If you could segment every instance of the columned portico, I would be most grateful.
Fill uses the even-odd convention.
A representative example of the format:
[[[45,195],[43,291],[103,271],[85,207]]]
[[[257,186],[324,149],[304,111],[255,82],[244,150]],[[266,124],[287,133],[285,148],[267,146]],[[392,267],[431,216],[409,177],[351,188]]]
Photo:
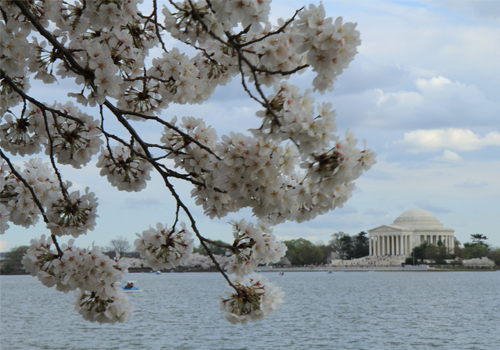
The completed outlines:
[[[402,214],[390,225],[383,225],[373,229],[369,230],[369,252],[370,256],[409,256],[413,248],[425,242],[432,245],[444,244],[447,249],[450,253],[454,251],[454,230],[446,228],[430,213],[421,209],[414,209],[406,211]]]

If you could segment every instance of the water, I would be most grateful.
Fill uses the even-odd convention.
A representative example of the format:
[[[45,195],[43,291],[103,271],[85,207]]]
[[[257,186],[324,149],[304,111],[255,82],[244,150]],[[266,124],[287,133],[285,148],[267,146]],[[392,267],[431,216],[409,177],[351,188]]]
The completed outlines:
[[[146,291],[129,295],[135,307],[132,318],[124,324],[100,325],[84,321],[73,309],[74,294],[64,294],[43,286],[34,278],[27,276],[1,276],[1,327],[0,346],[1,350],[60,349],[226,349],[231,350],[292,349],[420,350],[438,349],[463,350],[500,350],[500,272],[339,272],[332,275],[322,272],[305,272],[287,273],[281,278],[277,272],[264,274],[271,280],[276,281],[284,288],[286,301],[279,312],[258,323],[234,326],[225,321],[220,311],[216,296],[224,291],[224,280],[217,273],[135,274],[126,276]]]

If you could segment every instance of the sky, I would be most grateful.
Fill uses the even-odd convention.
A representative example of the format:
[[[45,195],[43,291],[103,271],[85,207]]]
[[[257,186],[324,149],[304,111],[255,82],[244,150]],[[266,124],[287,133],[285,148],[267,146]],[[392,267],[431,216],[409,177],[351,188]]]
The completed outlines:
[[[355,22],[363,40],[355,59],[337,80],[334,91],[323,95],[315,95],[317,101],[330,101],[337,112],[338,132],[342,134],[348,129],[361,141],[366,140],[368,146],[377,152],[377,163],[356,182],[356,190],[344,207],[302,224],[287,223],[276,226],[273,233],[281,240],[305,238],[317,243],[328,243],[333,233],[341,231],[352,235],[386,224],[390,224],[406,210],[417,208],[429,211],[447,228],[455,229],[455,238],[463,243],[470,241],[470,235],[479,233],[487,236],[489,245],[500,247],[500,59],[500,1],[453,1],[426,0],[416,1],[351,0],[347,1],[322,1],[327,14],[332,17],[342,16],[345,22]],[[99,217],[95,230],[75,242],[76,246],[107,245],[113,239],[122,235],[132,243],[136,235],[159,222],[172,224],[174,217],[174,202],[158,177],[153,177],[146,190],[136,193],[123,193],[109,186],[93,163],[80,171],[63,166],[62,173],[78,190],[89,186],[99,199]],[[259,106],[247,97],[237,80],[218,89],[210,100],[201,105],[183,106],[173,105],[161,115],[168,121],[174,116],[204,117],[206,124],[216,127],[219,137],[232,131],[243,132],[257,126],[259,121],[254,115]],[[203,216],[203,211],[190,200],[189,187],[181,183],[175,183],[175,187],[184,196],[202,233],[211,239],[232,240],[230,220],[252,219],[249,211],[245,210],[218,220],[211,220]],[[0,251],[7,251],[16,246],[29,244],[30,239],[49,233],[41,222],[33,228],[27,229],[13,226],[0,238]],[[275,20],[293,15],[294,10],[315,1],[278,0],[271,3],[271,17]],[[56,96],[65,102],[67,89],[64,84],[45,86],[34,85],[31,93],[50,104]],[[306,73],[290,80],[304,89],[310,86],[311,74]],[[155,132],[144,127],[143,132]]]

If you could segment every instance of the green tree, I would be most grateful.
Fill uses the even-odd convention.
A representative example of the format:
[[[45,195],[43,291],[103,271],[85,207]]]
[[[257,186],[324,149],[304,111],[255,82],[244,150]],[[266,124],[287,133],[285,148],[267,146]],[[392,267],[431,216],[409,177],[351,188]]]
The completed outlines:
[[[313,245],[312,242],[302,238],[298,238],[300,239],[289,240],[284,242],[287,247],[286,258],[289,258],[288,259],[292,265],[299,265],[301,264],[298,257],[297,256],[297,249],[299,246],[306,245]]]
[[[328,260],[332,254],[333,251],[330,245],[326,245],[324,244],[318,245],[317,243],[317,247],[323,252],[323,259],[322,263],[326,263],[330,262]]]
[[[472,245],[477,245],[490,246],[483,241],[486,241],[488,239],[485,235],[479,234],[471,234],[472,241]]]
[[[326,249],[319,245],[315,245],[308,240],[301,238],[298,239],[285,241],[284,242],[287,246],[287,251],[286,256],[292,265],[302,265],[321,264],[326,262],[326,258],[330,255],[325,254],[328,250],[331,254],[331,250]]]
[[[353,245],[353,241],[351,236],[341,231],[333,234],[329,244],[331,247],[333,252],[335,252],[339,255],[340,259],[344,260],[349,258],[352,256],[352,252],[354,247]]]
[[[461,258],[462,254],[462,251],[461,242],[457,239],[455,237],[454,242],[454,249],[450,253],[450,257],[454,259],[456,257]]]
[[[414,256],[415,260],[416,261],[420,260],[421,262],[425,259],[427,259],[427,255],[426,253],[429,246],[429,243],[426,241],[424,241],[421,245],[414,247],[412,251],[411,258],[413,259]]]
[[[425,253],[426,258],[432,260],[437,264],[441,264],[445,263],[445,260],[447,256],[447,251],[446,246],[441,242],[443,241],[438,241],[438,242],[437,246],[431,245],[430,245],[426,248]]]
[[[465,243],[463,248],[461,257],[464,259],[471,259],[484,257],[488,255],[490,251],[490,249],[486,246],[480,244],[472,245]]]
[[[5,260],[2,264],[1,271],[2,274],[14,274],[25,273],[25,271],[22,262],[22,258],[29,248],[29,246],[19,246],[13,248],[5,254]]]
[[[488,256],[488,258],[494,262],[496,266],[500,268],[500,248],[493,248],[495,249],[491,249],[487,256]]]
[[[353,241],[353,247],[352,254],[351,258],[361,258],[369,255],[369,239],[367,235],[367,232],[361,231],[358,235],[354,236]]]
[[[303,238],[298,238],[300,239],[297,239],[285,241],[284,242],[287,246],[288,250],[295,250],[298,246],[305,245],[313,245],[313,243],[308,240]]]
[[[309,245],[304,244],[296,247],[296,253],[297,265],[309,265],[320,264],[324,263],[324,259],[325,257],[324,253],[321,248],[313,244]]]
[[[489,238],[481,234],[471,234],[472,242],[464,243],[464,247],[461,253],[461,258],[466,259],[480,258],[488,255],[490,250],[489,245],[484,242]]]

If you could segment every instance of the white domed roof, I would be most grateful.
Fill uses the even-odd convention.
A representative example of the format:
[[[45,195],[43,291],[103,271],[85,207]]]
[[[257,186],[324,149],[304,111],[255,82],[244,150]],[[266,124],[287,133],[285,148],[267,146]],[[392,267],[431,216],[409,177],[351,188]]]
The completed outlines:
[[[407,227],[415,229],[443,228],[443,226],[436,217],[427,211],[422,209],[411,209],[401,214],[394,222],[395,226],[396,225]]]

